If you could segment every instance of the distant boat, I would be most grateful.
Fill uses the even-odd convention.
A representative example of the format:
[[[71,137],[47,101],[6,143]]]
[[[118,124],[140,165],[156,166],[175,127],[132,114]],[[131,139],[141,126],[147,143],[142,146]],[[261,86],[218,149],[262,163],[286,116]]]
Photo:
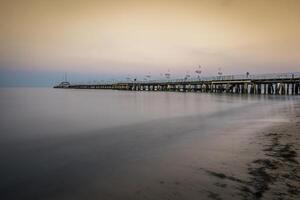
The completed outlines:
[[[61,82],[59,85],[54,86],[54,88],[68,88],[70,85],[70,83],[66,81]]]
[[[69,88],[70,84],[71,86],[70,82],[67,81],[67,75],[65,72],[64,77],[64,81],[63,81],[58,85],[54,86],[54,88]]]

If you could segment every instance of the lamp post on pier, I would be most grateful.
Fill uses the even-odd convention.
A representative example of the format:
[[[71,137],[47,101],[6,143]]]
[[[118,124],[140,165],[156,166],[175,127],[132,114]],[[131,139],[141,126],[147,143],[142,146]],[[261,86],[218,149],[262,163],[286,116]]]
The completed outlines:
[[[195,72],[197,75],[198,80],[200,80],[200,76],[202,72],[202,68],[201,70],[202,66],[200,65],[199,65],[197,70],[195,70]]]

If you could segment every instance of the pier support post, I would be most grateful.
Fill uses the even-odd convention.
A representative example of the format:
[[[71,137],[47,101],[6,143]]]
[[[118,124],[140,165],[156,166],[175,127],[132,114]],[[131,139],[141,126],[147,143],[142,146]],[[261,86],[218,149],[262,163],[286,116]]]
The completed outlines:
[[[257,94],[261,94],[261,84],[258,84],[257,87]]]
[[[186,92],[186,85],[184,84],[182,85],[183,91],[184,92]]]
[[[248,94],[248,84],[246,83],[244,84],[245,94]]]
[[[240,85],[238,84],[236,84],[236,94],[239,94],[240,92]]]
[[[279,87],[277,82],[275,85],[275,94],[278,95],[279,93]]]
[[[241,94],[244,94],[245,93],[244,84],[242,84],[241,87]]]
[[[269,84],[270,89],[270,93],[268,94],[274,94],[275,92],[274,86],[272,82],[271,84]]]
[[[202,87],[203,91],[204,92],[208,92],[208,85],[207,84],[203,84],[203,89]]]
[[[285,95],[285,84],[284,83],[280,83],[279,86],[279,92],[281,95]]]
[[[213,84],[207,84],[206,87],[206,92],[208,92],[212,93],[216,92],[216,88],[214,87],[217,87]]]
[[[251,83],[250,94],[254,94],[255,92],[255,86],[256,85],[252,84]]]

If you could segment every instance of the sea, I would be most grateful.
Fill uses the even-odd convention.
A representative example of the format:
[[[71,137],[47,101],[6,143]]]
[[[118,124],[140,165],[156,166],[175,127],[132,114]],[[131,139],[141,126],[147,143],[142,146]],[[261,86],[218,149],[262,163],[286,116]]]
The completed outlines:
[[[248,161],[248,156],[253,155],[256,150],[249,147],[252,140],[258,140],[254,134],[274,124],[289,122],[283,111],[288,110],[293,111],[300,97],[290,96],[219,94],[179,92],[133,91],[36,88],[0,88],[0,200],[14,200],[57,199],[61,200],[94,199],[104,200],[125,199],[209,199],[220,190],[210,172],[224,170],[237,177],[248,178],[242,166]],[[232,191],[223,188],[224,196],[230,199]]]

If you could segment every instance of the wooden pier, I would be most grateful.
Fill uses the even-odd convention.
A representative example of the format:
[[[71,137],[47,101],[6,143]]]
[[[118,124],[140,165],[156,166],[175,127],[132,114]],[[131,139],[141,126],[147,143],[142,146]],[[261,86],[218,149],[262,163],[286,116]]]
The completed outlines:
[[[167,91],[190,92],[224,93],[245,94],[258,94],[281,95],[300,95],[300,72],[295,73],[266,74],[254,75],[237,75],[225,76],[205,77],[197,79],[192,79],[186,80],[182,79],[166,80],[140,81],[117,82],[113,83],[89,84],[71,84],[63,87],[55,86],[54,88],[83,89],[107,89],[118,90],[141,91]]]

